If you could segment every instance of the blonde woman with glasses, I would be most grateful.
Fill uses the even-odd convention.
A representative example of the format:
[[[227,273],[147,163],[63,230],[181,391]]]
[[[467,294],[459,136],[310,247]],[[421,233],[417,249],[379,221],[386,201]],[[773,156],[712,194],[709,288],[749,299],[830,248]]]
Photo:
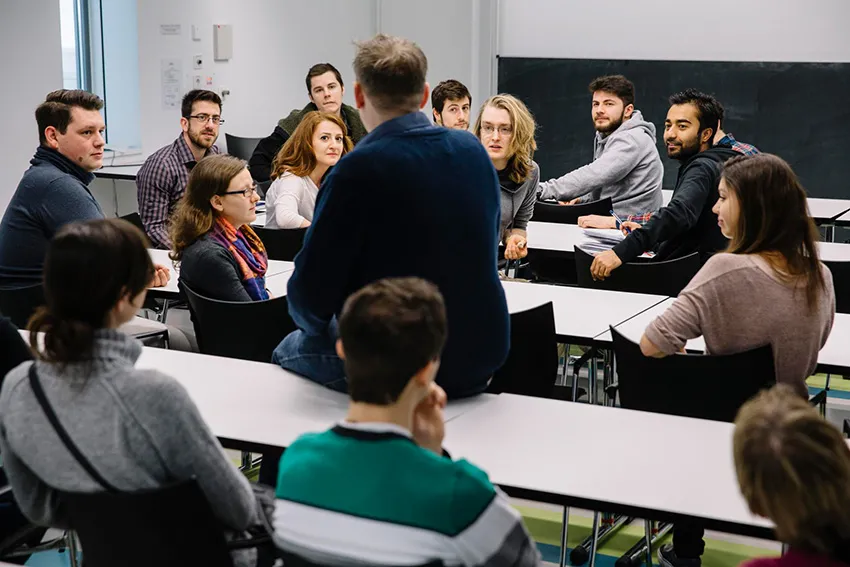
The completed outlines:
[[[501,189],[501,214],[500,237],[505,246],[505,258],[509,260],[524,258],[527,254],[527,225],[533,214],[540,174],[538,165],[533,161],[533,155],[537,147],[534,136],[536,127],[534,119],[524,103],[512,95],[500,94],[487,99],[482,106],[474,127],[474,133],[485,147],[497,172]]]
[[[780,557],[755,559],[746,563],[745,567],[837,567],[850,565],[850,449],[837,428],[822,418],[814,408],[788,385],[780,384],[745,404],[737,416],[733,441],[735,466],[741,491],[751,511],[774,522],[777,539],[789,546],[789,551]]]

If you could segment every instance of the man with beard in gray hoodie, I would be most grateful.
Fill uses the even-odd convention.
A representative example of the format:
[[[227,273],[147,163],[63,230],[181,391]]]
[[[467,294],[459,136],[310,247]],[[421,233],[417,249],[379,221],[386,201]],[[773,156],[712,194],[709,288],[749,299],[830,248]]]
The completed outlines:
[[[594,161],[559,178],[540,183],[540,199],[555,199],[573,204],[611,197],[615,212],[623,218],[657,211],[662,205],[662,187],[663,167],[656,145],[656,130],[653,124],[644,120],[640,111],[634,108],[634,85],[622,75],[601,76],[590,83],[589,90],[592,94],[592,115],[596,132],[594,143]]]

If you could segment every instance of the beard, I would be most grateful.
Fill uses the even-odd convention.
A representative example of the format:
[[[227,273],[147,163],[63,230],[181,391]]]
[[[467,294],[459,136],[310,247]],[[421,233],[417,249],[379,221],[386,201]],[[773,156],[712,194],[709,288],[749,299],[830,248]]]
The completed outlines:
[[[204,127],[197,131],[193,131],[190,127],[187,133],[190,140],[193,144],[199,148],[208,149],[215,143],[217,136],[213,130],[209,130]],[[213,138],[207,139],[201,136],[205,133],[211,134]]]
[[[668,148],[668,158],[674,159],[678,161],[683,162],[700,152],[700,145],[698,140],[694,140],[693,144],[681,144],[679,147],[679,152],[675,155],[672,156]]]
[[[595,122],[594,120],[595,130],[601,134],[606,135],[610,134],[619,128],[622,124],[624,120],[624,113],[617,119],[611,119],[609,123],[603,126],[596,126]]]

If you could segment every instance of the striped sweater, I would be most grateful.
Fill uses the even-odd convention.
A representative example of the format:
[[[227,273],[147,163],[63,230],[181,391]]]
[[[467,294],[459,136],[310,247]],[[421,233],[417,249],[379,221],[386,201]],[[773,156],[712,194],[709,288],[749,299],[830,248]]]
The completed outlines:
[[[447,566],[525,567],[539,564],[539,555],[517,512],[511,508],[507,498],[490,483],[486,474],[466,461],[455,461],[419,447],[404,428],[390,424],[345,422],[324,433],[302,436],[286,450],[280,464],[273,521],[275,543],[280,548],[315,563],[327,565],[421,565],[438,561]]]

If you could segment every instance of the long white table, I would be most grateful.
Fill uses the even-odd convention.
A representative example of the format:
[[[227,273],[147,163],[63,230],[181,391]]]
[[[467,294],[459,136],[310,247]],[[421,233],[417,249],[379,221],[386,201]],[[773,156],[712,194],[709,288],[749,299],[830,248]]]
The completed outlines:
[[[95,176],[99,178],[125,180],[130,181],[134,181],[142,164],[123,165],[106,166],[94,172]]]
[[[179,271],[168,256],[169,251],[157,249],[148,249],[153,262],[168,267],[171,271],[171,278],[166,286],[155,288],[149,288],[149,296],[167,299],[177,299],[179,295],[178,283]],[[286,286],[291,273],[294,269],[294,262],[274,260],[269,260],[266,276],[266,285],[275,297],[286,296]],[[287,277],[275,277],[285,275]]]
[[[560,341],[572,344],[593,345],[593,339],[607,330],[609,325],[616,325],[669,298],[665,296],[633,293],[519,282],[503,281],[509,312],[514,313],[527,310],[552,301],[555,317],[556,333]]]
[[[552,400],[503,394],[482,408],[462,415],[447,425],[446,446],[454,458],[464,458],[487,471],[492,481],[514,496],[561,505],[623,513],[642,518],[669,520],[693,518],[703,521],[707,528],[757,537],[772,538],[771,523],[751,514],[739,492],[732,455],[732,424]],[[671,461],[665,463],[657,441],[663,435],[663,447],[670,448]],[[592,445],[580,432],[593,427]]]
[[[850,327],[850,314],[836,313],[833,327],[825,345],[818,355],[817,372],[850,375]],[[672,304],[674,298],[669,298],[638,314],[632,318],[614,326],[622,334],[634,342],[638,343],[646,327]],[[693,352],[705,352],[705,343],[703,337],[698,337],[687,342],[686,349]],[[610,347],[612,339],[609,330],[595,338],[595,343],[600,346]]]
[[[588,239],[582,228],[575,225],[532,221],[528,223],[528,249],[533,250],[540,250],[570,254],[574,253],[575,247]],[[819,252],[823,261],[850,261],[850,244],[827,242],[818,242]]]
[[[347,410],[349,396],[328,389],[273,364],[146,347],[137,363],[137,368],[153,368],[171,376],[185,387],[212,431],[226,447],[249,451],[261,452],[269,448],[285,448],[303,433],[323,431],[343,419]],[[445,411],[445,420],[449,422],[467,412],[492,402],[499,396],[483,394],[476,397],[450,402]]]

